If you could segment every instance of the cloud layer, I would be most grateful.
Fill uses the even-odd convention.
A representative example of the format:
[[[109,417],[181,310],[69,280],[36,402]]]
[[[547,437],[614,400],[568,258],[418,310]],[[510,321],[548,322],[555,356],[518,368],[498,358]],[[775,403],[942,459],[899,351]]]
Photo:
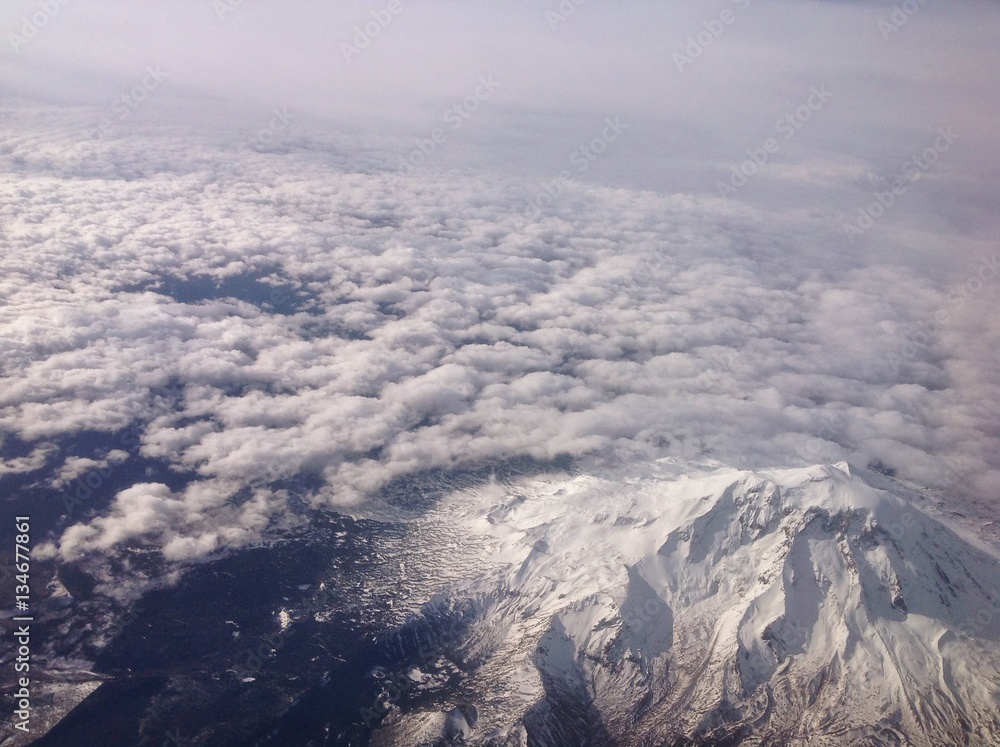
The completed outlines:
[[[43,475],[59,491],[139,456],[167,463],[180,478],[169,486],[146,478],[117,494],[106,513],[73,526],[44,551],[67,556],[145,542],[180,560],[243,544],[289,515],[296,490],[314,503],[367,510],[381,486],[415,471],[517,457],[634,460],[667,454],[769,468],[850,458],[940,491],[951,505],[995,516],[1000,470],[997,262],[1000,92],[985,71],[997,68],[996,3],[928,3],[886,32],[891,10],[877,4],[772,0],[729,2],[730,17],[699,3],[583,3],[554,23],[555,3],[484,3],[471,10],[432,0],[390,12],[379,2],[212,3],[186,0],[155,8],[122,1],[56,3],[42,24],[37,2],[17,0],[0,9],[0,130],[0,475]],[[110,434],[103,453],[75,453],[67,436]],[[139,446],[122,445],[121,430],[138,430]]]
[[[138,484],[118,494],[106,516],[67,529],[56,545],[64,557],[138,541],[161,545],[171,559],[194,557],[251,540],[287,509],[287,495],[274,484],[305,473],[322,479],[311,500],[319,505],[355,506],[394,478],[421,470],[518,456],[635,459],[666,454],[717,459],[740,466],[781,466],[842,459],[879,463],[916,482],[950,488],[968,499],[989,500],[1000,476],[996,351],[996,256],[969,238],[961,250],[982,254],[984,272],[932,276],[852,252],[837,223],[803,210],[769,211],[720,198],[603,188],[567,180],[562,194],[535,219],[529,206],[538,182],[432,171],[372,170],[369,153],[300,136],[263,153],[235,138],[207,138],[154,128],[82,149],[69,111],[7,110],[26,136],[4,155],[3,203],[0,428],[36,445],[36,459],[54,458],[50,443],[62,434],[141,427],[141,454],[166,460],[195,479],[178,493],[160,484]],[[177,300],[156,283],[205,278],[273,287],[273,301],[294,293],[302,310],[285,314],[251,296]],[[77,454],[63,454],[62,481],[86,468]],[[30,128],[45,116],[68,123],[64,132]],[[5,462],[4,470],[28,469],[23,459]]]

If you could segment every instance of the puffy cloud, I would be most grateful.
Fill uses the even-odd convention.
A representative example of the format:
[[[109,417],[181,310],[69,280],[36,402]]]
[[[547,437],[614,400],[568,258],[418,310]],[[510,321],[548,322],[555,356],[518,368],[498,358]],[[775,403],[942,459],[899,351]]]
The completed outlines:
[[[593,176],[616,158],[601,159],[583,179],[559,179],[560,195],[536,215],[532,208],[546,183],[491,162],[488,169],[393,169],[400,141],[389,135],[331,135],[304,127],[275,148],[250,147],[244,133],[218,126],[200,135],[173,125],[141,126],[141,115],[97,142],[92,131],[102,112],[85,107],[10,106],[3,117],[21,135],[0,153],[0,297],[0,429],[30,444],[29,452],[6,455],[0,472],[30,472],[56,460],[55,486],[105,466],[112,456],[57,455],[53,442],[69,435],[139,426],[142,455],[167,461],[187,485],[137,484],[121,491],[103,514],[66,529],[51,550],[69,558],[134,542],[159,546],[170,559],[185,560],[251,541],[289,510],[288,481],[304,476],[314,504],[358,507],[393,479],[424,469],[519,456],[641,459],[664,455],[714,459],[752,468],[844,459],[879,463],[906,479],[950,491],[953,502],[992,501],[1000,473],[997,254],[979,230],[989,211],[977,206],[968,232],[953,226],[965,209],[942,195],[974,193],[985,177],[958,149],[912,193],[914,202],[852,245],[841,227],[901,163],[881,112],[867,111],[854,148],[830,129],[846,120],[830,103],[831,122],[802,138],[734,200],[715,197],[713,175],[706,189],[678,191],[669,174],[686,186],[727,169],[718,142],[758,144],[707,101],[704,111],[649,103],[645,125],[632,116],[640,157],[665,175],[649,190],[649,172]],[[666,120],[691,137],[693,153],[656,165],[664,140],[640,132]],[[698,70],[670,85],[675,92],[731,89],[708,56]],[[878,54],[879,85],[894,77],[910,92],[922,76]],[[760,50],[759,30],[778,4],[766,4],[732,53]],[[755,83],[753,108],[783,113],[780,97]],[[970,151],[984,138],[979,111],[966,116]],[[842,4],[821,9],[853,34]],[[916,127],[900,136],[908,149],[924,143]],[[614,87],[603,84],[599,101],[617,101]],[[842,82],[856,74],[840,65],[829,66]],[[560,156],[572,149],[549,142],[546,151]],[[455,154],[479,153],[475,148],[455,141]],[[935,115],[948,99],[936,89]],[[799,92],[797,79],[775,87]],[[742,159],[743,145],[723,151]]]
[[[47,460],[53,455],[56,450],[51,444],[43,444],[31,450],[28,455],[19,457],[9,457],[0,459],[0,476],[30,473],[43,468]]]
[[[71,456],[66,459],[51,482],[51,486],[58,489],[65,487],[82,476],[95,472],[102,474],[108,474],[111,467],[126,461],[129,457],[128,452],[120,449],[111,449],[102,459],[94,459],[85,457]],[[34,466],[36,470],[44,467],[44,461]],[[51,451],[56,451],[53,447]]]

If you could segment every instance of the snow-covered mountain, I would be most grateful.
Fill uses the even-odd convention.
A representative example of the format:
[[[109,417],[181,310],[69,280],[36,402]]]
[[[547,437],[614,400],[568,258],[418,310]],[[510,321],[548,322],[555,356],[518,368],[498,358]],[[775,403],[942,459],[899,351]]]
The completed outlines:
[[[717,745],[977,747],[1000,745],[1000,560],[991,550],[916,508],[904,488],[881,476],[839,465],[761,472],[660,463],[640,477],[604,474],[529,481],[457,494],[440,506],[439,518],[458,531],[484,537],[484,567],[436,598],[406,625],[405,637],[425,644],[391,680],[401,684],[382,698],[386,716],[371,743],[396,746],[438,744],[460,734],[471,745]]]

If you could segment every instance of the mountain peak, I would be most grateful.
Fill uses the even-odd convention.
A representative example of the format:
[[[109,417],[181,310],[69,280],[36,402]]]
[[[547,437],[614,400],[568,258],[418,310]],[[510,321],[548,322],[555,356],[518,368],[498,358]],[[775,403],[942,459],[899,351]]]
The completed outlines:
[[[469,743],[500,744],[520,733],[538,744],[762,744],[765,737],[790,745],[981,745],[1000,741],[1000,591],[1000,562],[912,505],[902,493],[873,486],[863,471],[845,463],[755,472],[714,466],[694,468],[678,463],[660,463],[638,478],[614,473],[527,481],[512,495],[462,493],[451,499],[467,529],[490,539],[492,567],[448,592],[475,605],[476,618],[454,649],[476,653],[463,675],[463,691],[483,692],[479,725]],[[400,713],[383,736],[407,745],[408,714]],[[435,612],[427,611],[413,625],[436,625]]]

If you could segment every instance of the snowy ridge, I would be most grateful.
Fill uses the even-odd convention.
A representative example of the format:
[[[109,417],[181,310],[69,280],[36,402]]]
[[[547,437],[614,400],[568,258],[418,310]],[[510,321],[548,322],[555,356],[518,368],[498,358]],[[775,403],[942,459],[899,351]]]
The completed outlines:
[[[971,544],[891,490],[875,488],[847,464],[765,472],[661,463],[640,479],[611,475],[527,481],[514,492],[499,488],[458,495],[442,509],[449,520],[485,537],[493,569],[450,590],[448,596],[474,608],[475,620],[449,654],[463,669],[462,693],[476,693],[479,724],[466,738],[469,744],[599,745],[910,745],[917,747],[1000,745],[1000,559]],[[396,711],[386,720],[374,744],[426,745],[427,704],[412,712]],[[434,703],[445,714],[457,705],[444,691]],[[438,625],[431,615],[413,624]]]

